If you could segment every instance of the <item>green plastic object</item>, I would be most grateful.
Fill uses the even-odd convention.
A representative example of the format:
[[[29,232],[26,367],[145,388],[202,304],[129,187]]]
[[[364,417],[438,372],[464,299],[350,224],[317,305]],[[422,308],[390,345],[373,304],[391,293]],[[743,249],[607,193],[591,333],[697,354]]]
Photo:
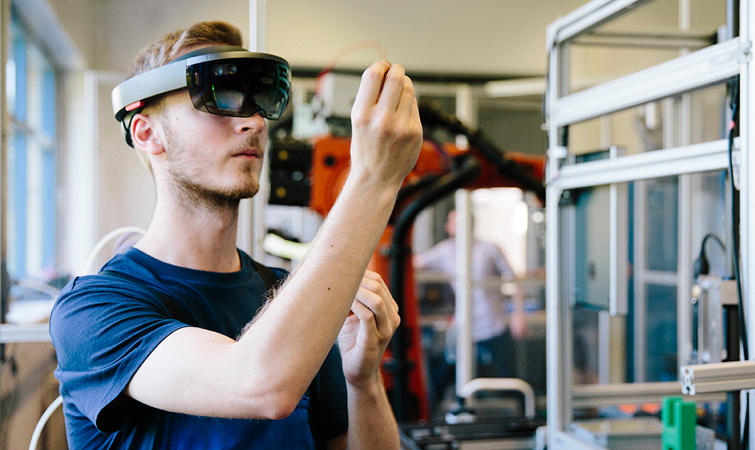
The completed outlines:
[[[663,426],[662,437],[662,450],[695,450],[696,446],[695,438],[696,436],[696,407],[694,403],[683,401],[681,397],[663,397],[663,406],[661,414]]]

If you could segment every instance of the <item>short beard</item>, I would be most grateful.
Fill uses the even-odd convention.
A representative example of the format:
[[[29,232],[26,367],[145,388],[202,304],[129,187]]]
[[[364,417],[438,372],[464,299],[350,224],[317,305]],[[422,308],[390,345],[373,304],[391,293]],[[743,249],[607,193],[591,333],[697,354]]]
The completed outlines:
[[[193,182],[190,178],[184,174],[175,173],[171,167],[170,172],[173,178],[174,183],[171,184],[171,189],[186,207],[197,210],[204,209],[223,211],[237,209],[239,205],[240,200],[253,197],[259,190],[259,184],[242,186],[236,189],[211,189]],[[247,170],[251,173],[251,167]]]
[[[166,155],[169,162],[168,171],[171,177],[170,189],[187,209],[191,210],[238,211],[240,200],[253,197],[259,190],[259,180],[255,180],[252,176],[253,167],[249,166],[245,167],[243,174],[249,182],[230,189],[212,188],[196,183],[193,179],[191,170],[186,170],[181,156],[177,156],[195,151],[184,144],[181,140],[176,138],[170,127],[164,122],[163,127],[165,133],[166,147]],[[239,151],[252,146],[259,148],[259,139],[255,136],[250,138],[250,142],[246,142],[239,146]]]

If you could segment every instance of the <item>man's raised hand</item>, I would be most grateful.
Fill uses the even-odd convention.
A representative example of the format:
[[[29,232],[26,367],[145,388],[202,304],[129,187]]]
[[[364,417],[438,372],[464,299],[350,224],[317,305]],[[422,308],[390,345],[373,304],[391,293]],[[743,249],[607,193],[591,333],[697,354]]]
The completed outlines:
[[[416,162],[422,142],[422,129],[413,85],[411,79],[405,75],[404,68],[397,64],[391,64],[386,61],[381,61],[373,64],[364,72],[351,114],[352,124],[352,147],[351,151],[352,173],[358,176],[399,187]]]

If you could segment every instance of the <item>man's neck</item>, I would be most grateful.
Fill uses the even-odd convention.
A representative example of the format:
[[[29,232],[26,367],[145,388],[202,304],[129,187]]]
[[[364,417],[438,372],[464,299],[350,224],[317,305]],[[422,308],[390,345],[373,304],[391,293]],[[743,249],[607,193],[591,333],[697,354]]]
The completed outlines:
[[[238,215],[238,204],[229,205],[225,208],[211,207],[207,205],[195,205],[188,209],[183,202],[167,200],[159,195],[153,218],[144,237],[134,247],[159,260],[174,265],[199,270],[217,272],[233,272],[241,269],[240,259],[236,247],[236,239]]]

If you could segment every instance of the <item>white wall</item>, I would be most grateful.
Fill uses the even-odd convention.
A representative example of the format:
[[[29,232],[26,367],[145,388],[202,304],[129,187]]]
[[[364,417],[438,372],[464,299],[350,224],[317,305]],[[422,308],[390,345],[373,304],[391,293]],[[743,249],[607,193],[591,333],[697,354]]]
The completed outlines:
[[[410,70],[440,72],[523,74],[543,74],[545,67],[545,27],[549,22],[583,4],[584,0],[548,0],[526,1],[476,0],[461,1],[453,0],[418,1],[393,0],[369,1],[322,0],[315,2],[304,0],[268,1],[270,22],[268,33],[269,50],[286,56],[294,65],[313,66],[322,65],[347,45],[364,40],[374,40],[384,47],[390,60],[403,64]],[[363,50],[343,60],[344,67],[364,67],[377,58],[375,51]]]
[[[244,35],[248,37],[249,23],[249,0],[217,0],[209,2],[205,0],[98,0],[98,5],[96,25],[97,42],[95,68],[103,70],[125,70],[135,55],[145,46],[165,34],[204,20],[223,20],[238,26]]]
[[[546,69],[545,29],[548,24],[584,4],[586,0],[466,0],[374,0],[267,0],[267,50],[285,57],[295,66],[321,67],[326,64],[341,50],[360,41],[374,41],[384,48],[389,59],[404,64],[409,70],[437,72],[484,73],[507,75],[543,75]],[[238,25],[246,34],[249,24],[249,8],[247,0],[218,0],[210,3],[200,0],[77,0],[73,7],[88,3],[95,13],[94,68],[122,70],[141,47],[165,33],[200,20],[223,19]],[[678,0],[657,0],[612,25],[612,29],[625,30],[649,29],[674,31],[678,26]],[[725,0],[691,0],[692,31],[710,31],[722,22]],[[364,49],[347,56],[341,63],[344,67],[365,67],[379,57],[374,50]]]
[[[95,22],[97,1],[93,0],[21,0],[21,3],[46,3],[53,9],[65,31],[67,37],[87,62],[91,62],[94,57],[94,46],[96,42],[94,27]]]

